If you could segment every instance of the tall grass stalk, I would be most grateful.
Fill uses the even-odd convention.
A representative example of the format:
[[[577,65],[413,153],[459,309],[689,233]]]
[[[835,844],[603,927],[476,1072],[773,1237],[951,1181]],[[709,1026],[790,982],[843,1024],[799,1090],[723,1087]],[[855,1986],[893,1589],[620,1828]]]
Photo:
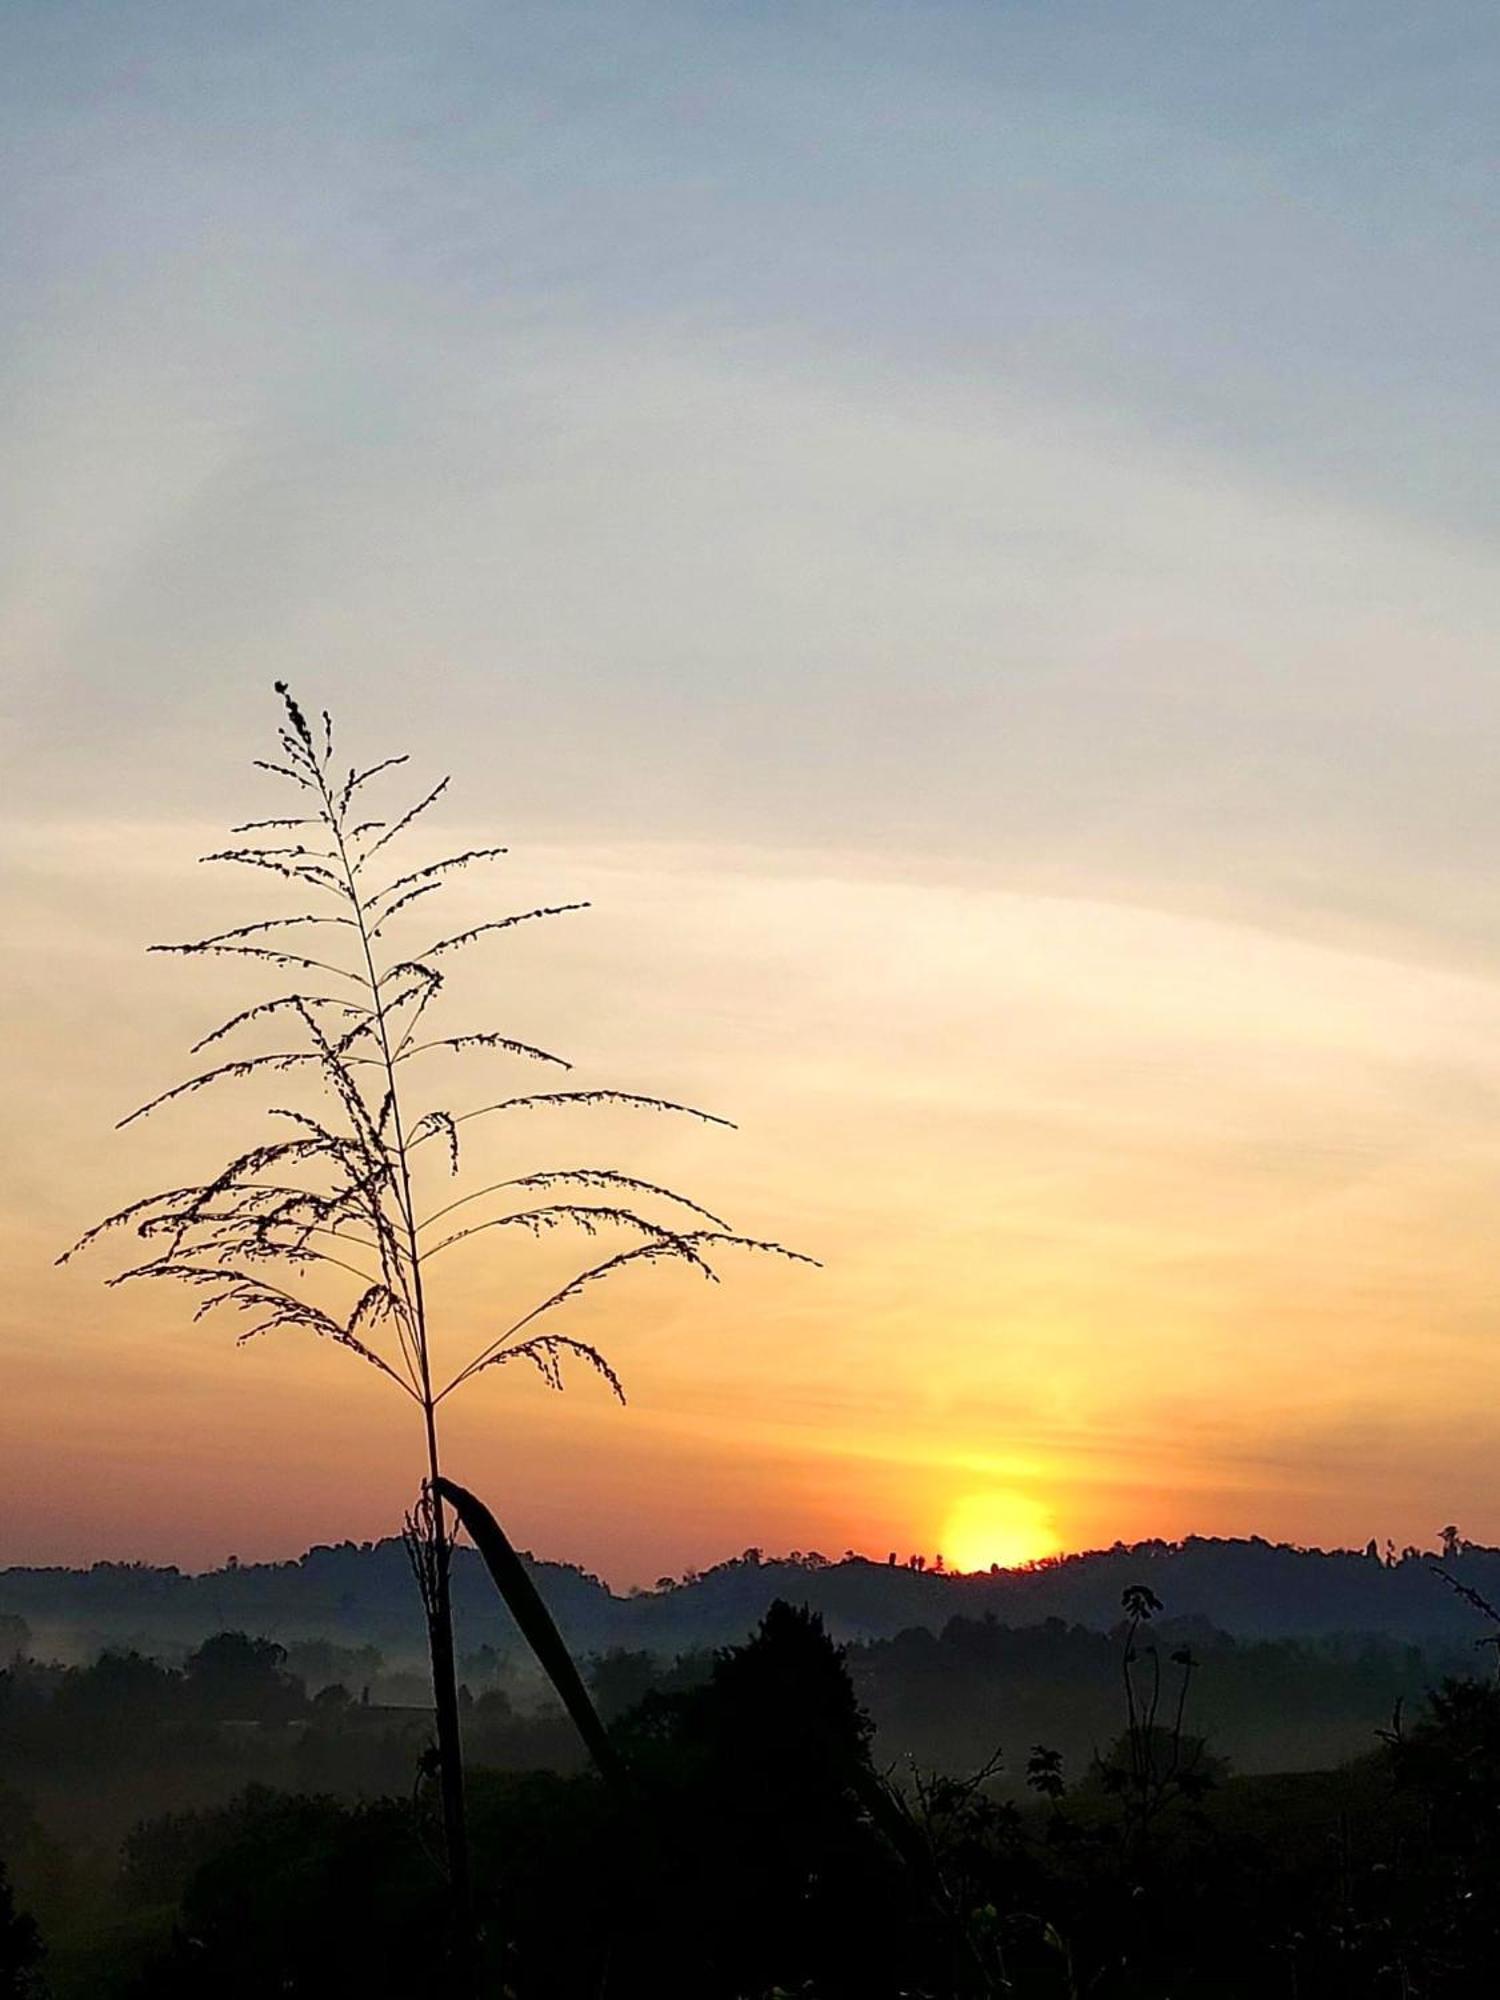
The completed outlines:
[[[152,950],[235,960],[292,977],[293,986],[247,1004],[194,1045],[194,1054],[252,1032],[274,1030],[280,1047],[214,1062],[121,1119],[122,1127],[225,1081],[301,1076],[317,1085],[309,1108],[268,1105],[271,1128],[205,1178],[138,1199],[86,1232],[60,1262],[111,1230],[131,1230],[150,1254],[108,1281],[176,1280],[203,1294],[194,1318],[228,1307],[250,1318],[239,1341],[287,1328],[333,1342],[375,1370],[415,1406],[426,1472],[405,1529],[427,1617],[445,1845],[452,1897],[454,1985],[473,1989],[476,1943],[466,1832],[451,1598],[454,1521],[444,1503],[440,1413],[448,1398],[486,1372],[520,1360],[557,1389],[570,1360],[593,1370],[623,1402],[623,1385],[607,1357],[557,1316],[596,1285],[636,1266],[670,1260],[716,1282],[715,1254],[733,1247],[803,1259],[769,1241],[737,1235],[723,1219],[677,1191],[607,1166],[547,1166],[440,1198],[428,1191],[434,1172],[460,1175],[465,1127],[473,1120],[608,1104],[727,1126],[727,1119],[657,1096],[594,1087],[533,1090],[461,1106],[413,1100],[422,1060],[440,1052],[468,1052],[566,1071],[563,1058],[489,1028],[423,1036],[456,959],[482,938],[587,907],[573,903],[527,909],[437,937],[413,951],[393,940],[462,871],[498,860],[507,850],[489,845],[402,870],[391,852],[446,791],[446,777],[407,806],[372,809],[368,787],[386,784],[409,760],[401,754],[340,771],[330,715],[314,728],[284,683],[276,683],[284,711],[276,757],[255,762],[291,792],[292,812],[236,825],[232,844],[203,859],[275,876],[309,898],[312,906]],[[445,1378],[433,1352],[429,1276],[433,1263],[461,1242],[494,1230],[538,1237],[565,1230],[602,1241],[596,1257],[483,1341]]]

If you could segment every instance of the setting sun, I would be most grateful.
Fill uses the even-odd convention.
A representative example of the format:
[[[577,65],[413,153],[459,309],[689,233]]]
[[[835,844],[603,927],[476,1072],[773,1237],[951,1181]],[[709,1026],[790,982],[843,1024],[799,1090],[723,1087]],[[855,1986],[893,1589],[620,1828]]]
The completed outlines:
[[[964,1496],[953,1505],[944,1523],[943,1546],[947,1568],[967,1572],[987,1569],[993,1564],[1011,1568],[1056,1552],[1060,1545],[1052,1515],[1047,1507],[1029,1496],[1011,1491],[991,1491]]]

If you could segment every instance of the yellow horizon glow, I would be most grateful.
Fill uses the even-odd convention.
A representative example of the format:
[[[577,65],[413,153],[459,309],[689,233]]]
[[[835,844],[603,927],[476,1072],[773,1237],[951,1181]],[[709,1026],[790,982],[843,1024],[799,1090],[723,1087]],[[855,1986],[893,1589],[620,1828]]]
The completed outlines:
[[[1156,1535],[1261,1533],[1296,1540],[1412,1539],[1455,1517],[1483,1538],[1489,1445],[1481,1398],[1453,1406],[1453,1370],[1478,1378],[1490,1350],[1488,1105],[1500,1085],[1500,982],[1420,953],[1318,942],[1186,911],[738,851],[581,845],[522,850],[501,885],[518,908],[586,888],[595,914],[476,960],[458,1028],[486,1018],[579,1058],[581,1081],[642,1085],[737,1116],[737,1134],[605,1113],[476,1131],[470,1164],[479,1181],[585,1156],[691,1189],[717,1211],[820,1257],[822,1271],[742,1259],[711,1289],[660,1272],[578,1301],[569,1329],[609,1351],[631,1392],[626,1411],[581,1378],[564,1398],[508,1372],[446,1406],[449,1465],[493,1502],[522,1544],[635,1582],[744,1548],[922,1549],[961,1569]],[[188,861],[205,829],[97,822],[15,834],[11,934],[32,968],[16,1014],[3,1337],[17,1367],[0,1425],[9,1473],[5,1561],[146,1556],[195,1563],[296,1553],[311,1541],[384,1533],[409,1502],[420,1461],[405,1409],[344,1357],[286,1338],[234,1349],[232,1327],[192,1324],[190,1299],[105,1289],[110,1247],[60,1273],[51,1260],[81,1225],[260,1128],[254,1090],[236,1085],[115,1135],[112,1121],[181,1071],[182,1048],[245,997],[234,974],[144,957],[143,941],[206,930],[240,914]],[[557,1245],[497,1249],[479,1237],[434,1274],[439,1345],[457,1359],[551,1273]],[[492,914],[493,886],[455,887],[454,924]],[[46,1463],[64,1436],[72,1474],[67,1505],[47,1496]],[[420,1087],[453,1092],[466,1078],[433,1070]],[[504,1072],[487,1056],[468,1089]]]
[[[1010,1490],[995,1490],[965,1495],[953,1503],[944,1523],[942,1549],[947,1569],[968,1573],[989,1569],[992,1565],[1010,1569],[1058,1552],[1061,1547],[1052,1510],[1032,1496]]]

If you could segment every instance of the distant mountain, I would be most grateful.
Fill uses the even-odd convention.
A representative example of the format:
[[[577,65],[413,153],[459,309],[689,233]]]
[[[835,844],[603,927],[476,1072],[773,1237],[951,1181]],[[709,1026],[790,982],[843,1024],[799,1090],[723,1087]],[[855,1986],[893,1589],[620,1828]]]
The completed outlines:
[[[768,1557],[754,1550],[674,1583],[622,1596],[577,1566],[526,1559],[569,1644],[582,1655],[622,1646],[668,1656],[740,1640],[777,1596],[818,1608],[842,1639],[884,1638],[912,1628],[938,1632],[956,1615],[1022,1627],[1055,1618],[1103,1631],[1118,1622],[1121,1592],[1129,1583],[1147,1583],[1173,1618],[1196,1618],[1240,1638],[1309,1638],[1368,1633],[1424,1646],[1464,1647],[1500,1629],[1433,1572],[1438,1556],[1407,1549],[1402,1556],[1298,1548],[1266,1541],[1191,1537],[1180,1543],[1153,1541],[1054,1559],[1024,1569],[959,1576],[860,1558]],[[107,1644],[171,1653],[229,1627],[288,1642],[313,1637],[378,1646],[391,1660],[421,1655],[419,1605],[403,1545],[393,1540],[314,1547],[295,1561],[227,1567],[198,1575],[140,1564],[100,1563],[87,1570],[14,1567],[0,1571],[0,1617],[25,1619],[37,1650],[72,1658]],[[461,1549],[455,1563],[455,1595],[462,1651],[515,1649],[517,1638],[475,1554]],[[1500,1604],[1500,1550],[1460,1542],[1442,1560],[1454,1579],[1492,1604]]]

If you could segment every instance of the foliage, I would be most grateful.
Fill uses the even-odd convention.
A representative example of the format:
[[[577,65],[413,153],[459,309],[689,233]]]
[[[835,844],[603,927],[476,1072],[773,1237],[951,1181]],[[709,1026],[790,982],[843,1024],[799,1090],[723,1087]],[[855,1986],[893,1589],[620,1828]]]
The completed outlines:
[[[24,1996],[36,1991],[35,1976],[42,1958],[41,1940],[35,1922],[27,1913],[17,1910],[13,1893],[3,1862],[0,1862],[0,2000],[24,2000]]]
[[[486,1977],[519,2000],[745,2000],[778,1992],[827,2000],[929,2000],[1002,1994],[1022,2000],[1295,2000],[1312,1992],[1333,2000],[1466,2000],[1500,1975],[1500,1692],[1479,1681],[1450,1681],[1357,1762],[1322,1772],[1247,1778],[1214,1766],[1216,1783],[1153,1814],[1144,1838],[1129,1786],[1101,1783],[1100,1768],[1131,1768],[1129,1745],[1079,1765],[1025,1739],[964,1775],[882,1766],[845,1657],[810,1612],[779,1602],[750,1641],[715,1655],[692,1685],[656,1686],[612,1725],[636,1776],[636,1797],[618,1797],[587,1771],[485,1770],[488,1694],[470,1710],[477,1900]],[[358,1992],[372,2000],[438,2000],[452,1990],[429,1948],[446,1893],[428,1806],[396,1784],[335,1796],[315,1755],[273,1788],[252,1785],[230,1801],[160,1813],[128,1835],[112,1905],[62,1895],[22,1814],[0,1812],[0,1840],[21,1900],[44,1919],[53,2000]],[[187,1740],[200,1760],[224,1742],[364,1743],[377,1724],[357,1703],[323,1719],[311,1703],[289,1723],[202,1722],[188,1674],[164,1670],[135,1684],[167,1708],[149,1744],[154,1758]],[[64,1672],[28,1711],[33,1731],[89,1668]],[[1193,1737],[1199,1682],[1212,1682],[1211,1656],[1197,1672],[1183,1735]],[[111,1667],[94,1684],[104,1709],[122,1684]],[[6,1738],[8,1766],[30,1740],[24,1731]]]
[[[276,1106],[268,1115],[281,1124],[206,1179],[137,1200],[86,1232],[65,1258],[113,1229],[130,1229],[152,1253],[110,1283],[170,1278],[203,1292],[198,1317],[225,1306],[251,1320],[239,1340],[289,1328],[334,1342],[378,1370],[427,1415],[476,1374],[526,1360],[556,1387],[568,1356],[583,1360],[621,1394],[617,1374],[596,1347],[558,1328],[561,1310],[599,1280],[644,1263],[676,1261],[713,1280],[712,1252],[728,1247],[796,1255],[741,1235],[689,1197],[606,1166],[547,1167],[464,1193],[424,1213],[416,1195],[419,1168],[437,1155],[450,1175],[460,1171],[461,1129],[477,1118],[588,1104],[621,1104],[723,1125],[726,1119],[659,1097],[599,1088],[537,1091],[458,1109],[436,1101],[414,1115],[407,1098],[408,1065],[445,1052],[481,1051],[568,1071],[565,1059],[489,1027],[432,1037],[423,1028],[447,987],[450,959],[490,935],[588,907],[579,902],[527,909],[441,936],[417,948],[394,944],[398,916],[447,887],[456,873],[503,856],[502,846],[472,848],[396,874],[376,860],[443,796],[446,777],[408,807],[380,816],[365,804],[365,787],[408,760],[397,755],[339,777],[329,715],[317,736],[293,697],[278,683],[286,713],[279,762],[256,761],[296,789],[299,811],[235,827],[240,842],[203,858],[266,871],[320,900],[311,909],[255,920],[189,943],[152,947],[191,956],[231,956],[318,978],[243,1008],[199,1040],[195,1052],[272,1022],[290,1046],[219,1061],[140,1106],[121,1125],[232,1079],[305,1075],[321,1084],[321,1113]],[[483,1232],[511,1230],[535,1238],[561,1229],[616,1241],[613,1249],[516,1315],[446,1380],[437,1375],[422,1279],[439,1257]],[[348,1304],[337,1311],[311,1293],[309,1280],[335,1273],[343,1279]]]

